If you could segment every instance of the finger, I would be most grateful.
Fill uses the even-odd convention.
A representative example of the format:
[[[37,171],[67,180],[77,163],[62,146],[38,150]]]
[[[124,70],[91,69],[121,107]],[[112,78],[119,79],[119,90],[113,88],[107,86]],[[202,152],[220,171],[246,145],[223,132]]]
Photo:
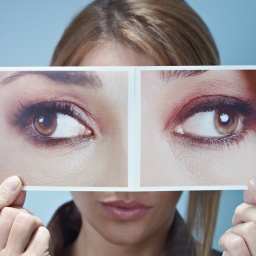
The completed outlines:
[[[10,232],[14,221],[17,215],[21,212],[28,212],[24,209],[19,209],[10,207],[6,207],[2,209],[0,215],[0,231],[1,229],[0,236],[0,249],[1,249],[5,248],[7,243]]]
[[[219,242],[220,247],[224,250],[226,254],[223,255],[227,256],[225,255],[234,256],[242,256],[240,255],[247,256],[251,256],[251,255],[243,238],[231,232],[226,232],[221,238]]]
[[[19,207],[23,207],[26,197],[26,191],[21,191],[19,195],[18,196],[11,205],[12,206]]]
[[[227,232],[231,232],[241,237],[242,237],[245,242],[247,247],[252,255],[256,256],[256,247],[255,243],[256,239],[256,223],[252,222],[248,222],[246,223],[240,224],[233,227]]]
[[[44,227],[40,226],[42,227],[37,228],[34,233],[26,249],[25,255],[30,255],[35,254],[36,251],[37,253],[37,255],[49,255],[50,241],[50,234],[48,230]]]
[[[256,204],[256,178],[253,178],[249,180],[248,185],[248,190],[244,191],[244,201],[245,203]]]
[[[1,249],[5,248],[7,243],[10,231],[14,220],[17,214],[16,210],[11,209],[13,208],[6,207],[1,210],[0,219],[0,230],[1,228],[0,237],[0,249]]]
[[[244,203],[240,205],[236,208],[232,221],[233,226],[234,225],[237,225],[245,222],[249,222],[251,221],[255,223],[256,223],[256,205]]]
[[[11,255],[22,254],[29,243],[31,237],[34,232],[38,227],[43,225],[43,224],[40,219],[28,213],[22,212],[16,216],[16,217],[13,223],[7,243],[6,247],[6,251]]]
[[[13,203],[20,193],[22,186],[21,180],[16,176],[12,176],[4,181],[0,186],[0,210],[5,207],[11,205],[9,204]]]
[[[223,256],[230,256],[228,252],[224,251],[222,255]]]
[[[245,190],[244,193],[244,202],[250,204],[256,204],[256,200],[255,200],[251,191],[249,190]]]

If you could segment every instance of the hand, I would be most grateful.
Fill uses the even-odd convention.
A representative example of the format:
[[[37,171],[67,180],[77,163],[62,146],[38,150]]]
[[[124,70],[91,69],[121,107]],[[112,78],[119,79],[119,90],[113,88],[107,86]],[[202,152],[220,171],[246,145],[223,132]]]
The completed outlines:
[[[233,227],[226,232],[221,238],[219,242],[221,247],[224,251],[223,256],[256,256],[256,178],[254,178],[249,181],[248,186],[248,190],[244,192],[244,203],[238,206],[235,211],[232,221]]]
[[[49,244],[50,238],[49,231],[44,227],[40,219],[34,216],[25,210],[11,207],[6,207],[2,209],[0,217],[0,256],[29,256],[34,255],[43,256],[49,255]]]
[[[24,203],[25,197],[25,193],[21,192],[22,184],[18,177],[11,177],[4,181],[0,186],[0,256],[29,256],[33,255],[44,256],[50,255],[49,250],[50,235],[48,230],[44,227],[40,219],[36,217],[21,207]]]

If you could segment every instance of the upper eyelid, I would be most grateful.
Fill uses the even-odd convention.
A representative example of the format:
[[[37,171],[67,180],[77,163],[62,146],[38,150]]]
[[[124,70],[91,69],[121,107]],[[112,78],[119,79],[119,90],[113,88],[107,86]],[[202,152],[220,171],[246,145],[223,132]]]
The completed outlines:
[[[216,107],[220,108],[224,108],[239,107],[239,103],[241,105],[245,105],[246,107],[245,109],[239,108],[240,111],[245,113],[246,111],[249,115],[249,111],[250,112],[256,111],[256,100],[243,100],[233,97],[221,95],[211,95],[207,96],[195,98],[190,101],[183,106],[181,110],[179,110],[177,114],[176,112],[176,116],[180,116],[180,117],[176,119],[185,119],[190,117],[194,114],[200,112],[205,112],[206,108],[208,110],[207,111],[216,109]]]

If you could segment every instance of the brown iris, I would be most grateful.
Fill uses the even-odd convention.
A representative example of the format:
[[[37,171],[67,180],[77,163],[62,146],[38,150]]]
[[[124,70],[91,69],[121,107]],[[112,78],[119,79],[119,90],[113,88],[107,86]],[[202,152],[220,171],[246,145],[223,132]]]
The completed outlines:
[[[231,110],[227,110],[223,109],[222,110],[218,110],[215,112],[214,121],[215,127],[220,134],[223,135],[229,135],[233,133],[236,129],[238,125],[239,119],[239,117],[237,113]]]
[[[40,135],[42,136],[46,136],[47,137],[52,135],[55,131],[57,127],[57,115],[56,113],[46,112],[45,113],[41,113],[40,115],[34,117],[33,123],[33,127],[35,131],[36,132]]]

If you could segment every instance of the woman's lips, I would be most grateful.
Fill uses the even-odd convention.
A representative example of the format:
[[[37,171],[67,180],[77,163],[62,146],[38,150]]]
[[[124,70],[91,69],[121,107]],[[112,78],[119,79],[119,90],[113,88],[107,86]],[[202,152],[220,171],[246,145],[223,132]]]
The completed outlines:
[[[144,204],[138,202],[132,201],[133,202],[128,202],[120,200],[120,201],[105,202],[101,204],[104,210],[113,217],[119,220],[130,221],[135,220],[142,217],[147,214],[147,213],[152,207],[144,205]]]

